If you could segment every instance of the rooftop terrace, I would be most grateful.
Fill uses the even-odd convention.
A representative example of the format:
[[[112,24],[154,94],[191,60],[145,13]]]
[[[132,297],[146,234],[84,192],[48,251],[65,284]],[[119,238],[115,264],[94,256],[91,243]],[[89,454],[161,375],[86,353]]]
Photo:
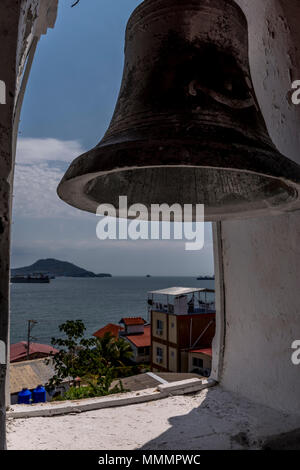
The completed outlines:
[[[148,308],[160,312],[178,315],[206,313],[215,313],[215,290],[206,288],[173,287],[162,289],[148,292]]]

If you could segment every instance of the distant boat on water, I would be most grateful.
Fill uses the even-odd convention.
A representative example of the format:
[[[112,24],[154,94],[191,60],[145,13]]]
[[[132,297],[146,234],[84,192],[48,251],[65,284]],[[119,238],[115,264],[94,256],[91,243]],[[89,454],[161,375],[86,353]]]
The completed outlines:
[[[199,276],[198,275],[197,280],[207,280],[205,281],[210,280],[215,280],[215,276]]]
[[[40,274],[31,274],[27,275],[16,275],[11,277],[11,283],[49,283],[50,279],[48,275]]]

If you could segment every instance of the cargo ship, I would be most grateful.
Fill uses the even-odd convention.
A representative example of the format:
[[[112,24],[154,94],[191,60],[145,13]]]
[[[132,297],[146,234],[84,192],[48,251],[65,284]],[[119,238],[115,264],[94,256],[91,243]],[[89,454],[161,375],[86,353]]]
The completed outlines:
[[[10,280],[12,284],[13,283],[49,283],[50,279],[48,275],[40,274],[31,274],[27,275],[18,275],[12,276]]]

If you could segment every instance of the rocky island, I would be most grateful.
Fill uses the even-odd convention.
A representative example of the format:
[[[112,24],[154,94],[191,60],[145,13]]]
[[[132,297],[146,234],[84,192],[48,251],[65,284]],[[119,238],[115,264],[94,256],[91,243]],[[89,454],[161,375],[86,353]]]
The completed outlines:
[[[107,277],[112,277],[112,275],[107,273],[102,273],[96,274],[92,271],[88,271],[75,265],[75,264],[68,262],[50,258],[48,259],[41,259],[29,266],[11,269],[12,276],[21,275],[29,275],[35,273],[41,273],[56,277],[80,277],[84,278]]]

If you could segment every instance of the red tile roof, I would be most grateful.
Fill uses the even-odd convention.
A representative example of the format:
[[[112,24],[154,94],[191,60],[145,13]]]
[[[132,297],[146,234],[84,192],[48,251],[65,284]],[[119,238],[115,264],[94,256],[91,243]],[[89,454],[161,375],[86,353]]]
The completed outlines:
[[[201,353],[209,356],[212,357],[212,348],[208,348],[204,349],[197,349],[189,350],[190,353]]]
[[[105,337],[103,336],[107,333],[111,333],[111,335],[117,338],[118,338],[119,334],[119,330],[120,331],[124,330],[124,328],[120,326],[115,324],[110,323],[108,324],[94,333],[93,332],[93,336],[100,338]]]
[[[27,356],[27,342],[23,341],[15,344],[10,345],[10,361],[13,362],[23,359],[26,360]],[[36,356],[40,354],[41,356],[45,356],[50,355],[51,352],[56,353],[58,352],[58,350],[48,345],[36,343],[30,343],[30,348],[29,353],[30,357],[32,355]]]
[[[126,325],[126,326],[131,325],[143,325],[147,322],[141,317],[125,317],[121,319],[119,323],[122,323]]]
[[[151,325],[146,325],[144,328],[144,334],[128,335],[125,337],[133,344],[137,347],[147,347],[151,345]]]

